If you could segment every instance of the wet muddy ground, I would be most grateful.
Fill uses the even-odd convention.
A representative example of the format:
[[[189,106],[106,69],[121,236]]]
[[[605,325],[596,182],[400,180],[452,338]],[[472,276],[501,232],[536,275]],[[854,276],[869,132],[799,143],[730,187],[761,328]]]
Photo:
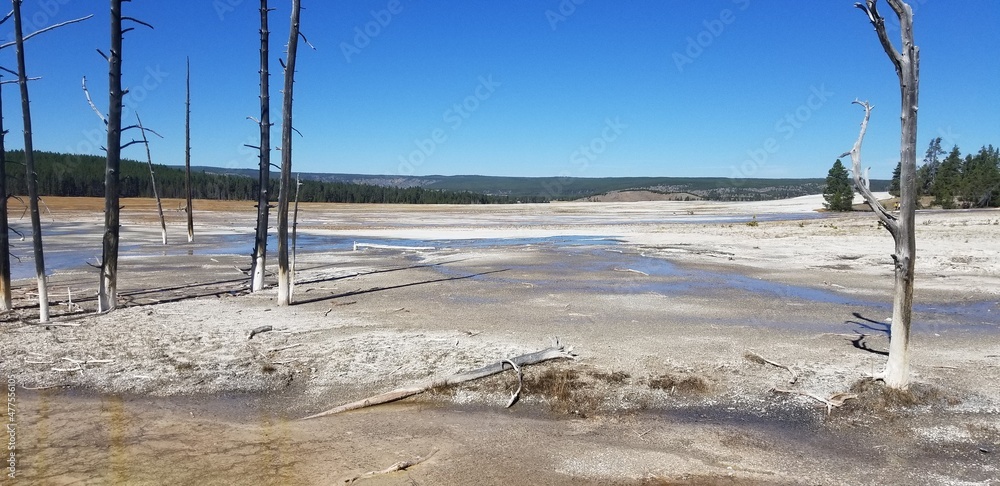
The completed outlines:
[[[923,257],[934,265],[918,298],[914,331],[914,394],[888,401],[862,380],[884,364],[891,287],[879,258],[843,248],[844,238],[865,245],[881,241],[868,222],[854,217],[745,224],[664,222],[656,207],[627,206],[641,223],[624,231],[611,215],[571,205],[571,224],[544,208],[530,214],[451,209],[439,213],[374,214],[379,231],[329,230],[332,213],[317,213],[302,235],[294,306],[275,308],[273,290],[250,296],[239,268],[246,265],[241,239],[252,213],[224,214],[200,230],[196,244],[159,247],[157,227],[136,225],[121,272],[122,310],[93,317],[96,271],[76,263],[50,277],[56,327],[32,323],[29,280],[17,283],[18,309],[0,321],[1,371],[15,380],[17,484],[234,484],[334,484],[402,461],[427,459],[406,470],[359,479],[366,484],[867,484],[993,484],[1000,475],[1000,391],[1000,323],[992,262],[977,245],[946,247],[947,238],[962,240],[995,231],[991,215],[955,222],[950,215],[930,220]],[[545,348],[554,337],[573,348],[578,358],[526,367],[523,399],[511,409],[503,408],[517,382],[511,373],[426,394],[399,403],[303,422],[295,419],[368,395]],[[69,221],[53,255],[91,244],[72,227],[91,223]],[[799,392],[825,397],[852,391],[860,397],[832,410]],[[789,366],[798,374],[794,384],[785,370],[747,359],[750,352]],[[829,258],[801,263],[794,255],[826,247]],[[499,234],[493,230],[520,217],[536,223]],[[275,328],[248,341],[248,331],[264,323]]]
[[[378,471],[400,461],[430,458],[408,470],[365,479],[368,484],[503,484],[527,482],[533,484],[989,484],[997,478],[997,429],[985,424],[975,425],[975,416],[931,420],[905,410],[898,418],[873,418],[858,411],[827,416],[812,407],[790,401],[770,404],[766,409],[742,410],[736,402],[654,408],[622,414],[585,416],[559,413],[538,404],[508,410],[419,399],[316,421],[299,422],[274,408],[294,398],[275,396],[188,397],[172,399],[46,391],[21,393],[20,403],[28,412],[20,423],[19,472],[25,484],[233,484],[234,478],[245,484],[339,484],[370,471]]]

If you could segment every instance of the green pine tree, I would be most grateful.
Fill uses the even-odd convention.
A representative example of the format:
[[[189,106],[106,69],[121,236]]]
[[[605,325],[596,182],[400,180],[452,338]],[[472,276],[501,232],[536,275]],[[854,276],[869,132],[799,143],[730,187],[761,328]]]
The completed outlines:
[[[934,197],[933,205],[939,205],[945,209],[951,209],[956,207],[955,200],[959,192],[959,188],[962,178],[961,172],[962,168],[962,159],[959,149],[956,145],[947,157],[941,162],[934,180],[931,193]]]
[[[846,169],[839,159],[835,161],[826,178],[826,187],[823,194],[826,204],[826,208],[831,211],[851,211],[853,207],[854,190]]]
[[[941,158],[946,153],[941,146],[942,140],[941,136],[931,140],[923,161],[923,165],[918,168],[917,175],[917,188],[920,195],[933,195],[933,187],[939,170],[942,163]]]
[[[959,185],[959,197],[963,207],[988,207],[998,205],[997,196],[1000,191],[1000,150],[992,146],[982,147],[977,155],[967,155],[961,170],[961,181]]]
[[[894,197],[900,197],[901,193],[900,185],[901,165],[902,164],[898,163],[894,170],[892,176],[888,189],[889,194]]]

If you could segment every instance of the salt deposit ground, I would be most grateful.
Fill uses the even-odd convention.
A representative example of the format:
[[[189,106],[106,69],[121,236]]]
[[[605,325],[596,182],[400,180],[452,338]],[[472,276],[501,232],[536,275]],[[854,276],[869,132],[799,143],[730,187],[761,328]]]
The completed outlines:
[[[55,199],[44,223],[55,325],[37,325],[28,242],[14,241],[17,309],[0,320],[0,367],[9,384],[16,457],[16,484],[337,484],[351,479],[370,484],[1000,484],[1000,252],[1000,211],[918,211],[913,370],[916,382],[907,395],[888,397],[865,377],[880,369],[885,359],[892,286],[892,239],[870,213],[824,214],[819,196],[761,203],[651,202],[479,206],[303,205],[300,211],[293,306],[276,308],[274,288],[253,295],[246,291],[255,214],[251,203],[195,202],[196,238],[187,244],[182,211],[168,210],[170,244],[162,247],[152,202],[125,200],[119,284],[122,309],[95,316],[97,270],[86,265],[100,253],[101,201]],[[504,408],[519,382],[512,371],[387,404],[306,421],[299,418],[378,393],[544,349],[557,339],[577,357],[526,366],[520,402]],[[844,391],[858,395],[835,408],[820,402]],[[404,470],[373,474],[401,461],[416,463]],[[265,324],[272,328],[249,339],[250,331]]]

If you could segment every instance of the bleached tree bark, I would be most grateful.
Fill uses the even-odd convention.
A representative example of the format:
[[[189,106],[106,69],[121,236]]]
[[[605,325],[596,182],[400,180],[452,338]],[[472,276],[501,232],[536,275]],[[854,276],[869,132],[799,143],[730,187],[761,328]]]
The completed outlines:
[[[32,229],[33,252],[35,264],[39,304],[39,322],[45,323],[49,321],[49,314],[47,289],[39,208],[38,203],[37,178],[34,167],[33,142],[28,84],[26,73],[21,10],[21,0],[12,0],[15,28],[16,53],[18,68],[18,84],[20,89],[22,108],[26,180]]]
[[[162,244],[167,246],[167,233],[161,199],[158,192],[148,139],[146,135],[147,130],[155,134],[153,131],[143,127],[141,120],[137,111],[136,115],[138,128],[142,134],[142,141],[146,149],[147,161],[150,174],[153,193],[156,200],[159,218],[161,225]]]
[[[894,262],[894,293],[890,348],[886,368],[878,376],[891,388],[906,389],[910,381],[910,343],[916,250],[914,221],[917,197],[916,176],[916,146],[919,81],[919,48],[914,44],[912,8],[902,0],[886,0],[900,22],[901,49],[897,50],[888,36],[884,19],[877,9],[877,0],[867,0],[863,4],[859,2],[854,5],[864,11],[875,30],[881,45],[895,68],[899,81],[901,98],[900,213],[897,219],[876,201],[870,191],[860,183],[860,149],[872,107],[865,102],[856,102],[866,109],[860,136],[850,153],[854,165],[855,179],[859,189],[875,210],[881,223],[892,235],[895,243]]]
[[[191,173],[191,163],[190,124],[190,62],[188,57],[186,63],[186,105],[185,128],[185,185],[186,207],[188,242],[193,242],[194,234],[193,215],[192,196]]]
[[[266,0],[260,0],[260,39],[261,43],[260,52],[260,116],[258,120],[260,135],[258,148],[259,152],[259,182],[257,224],[256,228],[254,252],[251,270],[251,288],[253,292],[260,291],[263,287],[265,273],[269,217],[270,181],[270,131],[271,127],[270,116],[269,77],[269,41],[268,18],[269,8]]]
[[[299,209],[299,199],[300,189],[302,184],[299,178],[299,173],[296,176],[296,187],[293,212],[291,239],[291,258],[290,267],[291,277],[290,281],[291,287],[291,294],[294,294],[294,277],[296,269],[297,236],[297,221]]]
[[[301,6],[299,0],[292,0],[291,26],[287,48],[287,59],[285,64],[283,98],[281,156],[281,174],[278,204],[278,236],[277,240],[278,248],[278,306],[286,306],[290,304],[292,291],[291,284],[292,274],[289,264],[288,237],[288,223],[290,179],[292,160],[292,106],[294,77],[299,33],[299,23]]]

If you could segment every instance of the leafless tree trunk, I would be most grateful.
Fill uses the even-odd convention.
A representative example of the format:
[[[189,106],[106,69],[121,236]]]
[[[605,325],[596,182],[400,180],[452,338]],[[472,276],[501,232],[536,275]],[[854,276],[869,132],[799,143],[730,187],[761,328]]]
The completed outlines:
[[[294,277],[296,266],[297,236],[297,221],[299,205],[299,199],[300,189],[302,184],[299,179],[298,173],[296,176],[296,188],[293,213],[291,240],[291,261],[290,265],[292,277],[291,282],[291,287],[294,291]]]
[[[854,163],[855,182],[878,215],[881,222],[892,235],[895,243],[895,251],[892,256],[895,263],[895,280],[889,356],[885,370],[877,376],[891,388],[904,389],[909,385],[910,352],[909,347],[912,313],[915,259],[916,255],[914,223],[917,195],[916,180],[916,146],[919,79],[919,49],[913,42],[913,13],[911,7],[902,0],[886,0],[899,20],[901,35],[901,50],[897,50],[888,36],[883,18],[877,10],[877,0],[866,0],[865,4],[855,3],[857,7],[865,12],[876,32],[881,45],[893,64],[899,79],[901,98],[901,152],[900,189],[901,193],[900,214],[897,220],[876,201],[870,191],[863,189],[860,179],[860,150],[871,108],[866,102],[857,102],[865,108],[865,116],[859,138],[850,154]]]
[[[54,24],[24,36],[21,21],[21,0],[12,0],[13,10],[0,20],[0,25],[15,16],[15,40],[0,44],[0,50],[12,46],[16,46],[19,71],[15,72],[5,68],[0,69],[17,76],[17,80],[0,82],[0,85],[15,82],[21,87],[22,109],[24,120],[25,151],[27,184],[31,201],[29,206],[32,211],[33,237],[36,260],[36,273],[41,276],[39,282],[40,316],[42,322],[46,322],[48,318],[47,288],[45,284],[43,256],[37,193],[37,176],[34,172],[34,162],[27,82],[38,78],[28,78],[26,74],[23,45],[25,41],[39,34],[88,19],[93,15]],[[0,253],[0,310],[8,310],[12,308],[10,283],[9,240],[8,233],[10,229],[7,221],[8,203],[5,149],[4,140],[7,131],[2,128],[2,109],[0,109]]]
[[[131,27],[123,30],[122,25],[123,20],[132,22],[152,28],[152,26],[135,18],[123,16],[121,7],[123,0],[110,0],[111,13],[110,22],[110,50],[107,55],[101,54],[109,63],[109,111],[105,122],[107,129],[105,193],[105,222],[102,243],[102,255],[98,293],[98,312],[107,312],[115,309],[117,305],[117,278],[120,228],[120,198],[119,189],[121,150],[129,145],[139,142],[133,141],[125,145],[121,144],[123,102],[124,92],[121,84],[123,55],[122,50],[124,33],[130,31]]]
[[[37,178],[34,167],[33,144],[29,96],[26,72],[21,12],[21,0],[12,0],[15,26],[16,53],[18,66],[18,82],[20,89],[22,107],[26,180],[32,229],[32,236],[39,301],[39,322],[48,322],[49,316],[47,289],[40,218],[38,203]]]
[[[0,96],[0,311],[7,311],[12,310],[11,279],[8,216],[8,203],[6,165],[5,137],[7,133],[3,126],[2,105],[2,96]],[[0,83],[1,88],[3,83]]]
[[[194,234],[192,196],[190,158],[191,147],[190,144],[190,65],[189,58],[187,58],[186,65],[186,106],[185,129],[185,186],[188,242],[193,242]]]
[[[284,75],[281,170],[281,174],[278,204],[278,306],[288,306],[291,301],[291,283],[293,276],[289,266],[288,241],[288,217],[291,167],[292,163],[292,113],[293,87],[299,32],[299,23],[301,6],[299,0],[292,0],[291,26],[287,48],[287,56]]]
[[[161,200],[159,195],[155,178],[155,174],[152,162],[149,144],[146,132],[148,130],[152,133],[157,133],[143,127],[141,120],[137,111],[136,115],[138,128],[142,134],[142,141],[145,146],[147,157],[147,161],[151,179],[153,194],[156,200],[159,218],[161,225],[162,244],[167,246],[167,234],[164,215]]]
[[[111,0],[110,39],[110,51],[106,57],[109,65],[109,108],[107,124],[105,195],[105,219],[98,299],[98,312],[105,312],[115,309],[117,305],[117,275],[120,225],[119,172],[121,153],[121,124],[123,93],[121,85],[122,69],[122,46],[123,42],[121,6],[122,0]]]
[[[270,152],[270,131],[271,127],[270,118],[269,79],[269,52],[268,7],[267,0],[260,0],[260,37],[261,41],[260,54],[260,117],[258,121],[260,131],[259,152],[259,184],[257,221],[254,252],[251,271],[251,287],[253,292],[260,291],[263,287],[265,272],[269,216]]]

